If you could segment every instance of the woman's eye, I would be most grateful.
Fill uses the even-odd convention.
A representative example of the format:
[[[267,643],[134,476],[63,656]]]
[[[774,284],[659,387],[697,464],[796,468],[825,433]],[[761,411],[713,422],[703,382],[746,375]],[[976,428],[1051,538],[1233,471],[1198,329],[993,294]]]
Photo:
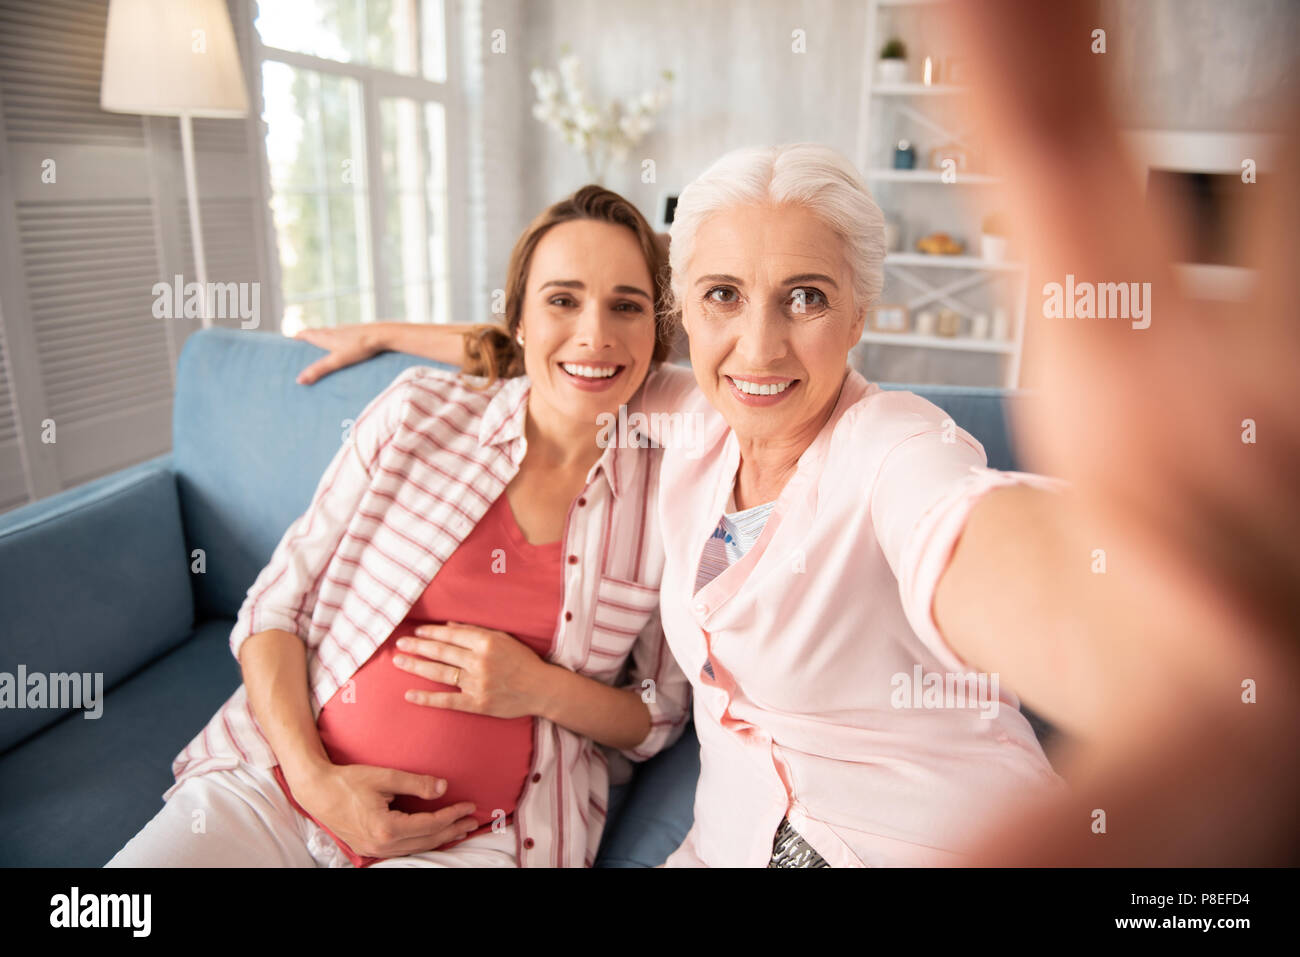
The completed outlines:
[[[826,296],[815,288],[799,287],[793,290],[790,301],[795,312],[802,312],[824,308],[827,304]]]
[[[735,288],[721,286],[711,288],[706,294],[705,297],[707,301],[719,304],[730,304],[737,301],[738,297]]]
[[[574,304],[574,300],[570,296],[564,295],[557,295],[548,300],[549,304],[551,305],[563,307],[569,306]]]
[[[620,311],[640,313],[644,310],[641,303],[629,301],[617,304],[615,308]]]

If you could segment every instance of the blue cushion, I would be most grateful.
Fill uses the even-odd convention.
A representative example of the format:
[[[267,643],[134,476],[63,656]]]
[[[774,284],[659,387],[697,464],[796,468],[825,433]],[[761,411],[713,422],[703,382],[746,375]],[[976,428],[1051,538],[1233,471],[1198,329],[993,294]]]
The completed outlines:
[[[33,739],[0,756],[0,814],[5,838],[0,843],[0,866],[101,866],[162,808],[161,794],[172,784],[171,762],[240,683],[240,671],[228,645],[232,619],[204,621],[186,642],[106,695],[103,716],[93,721],[71,714]]]
[[[188,565],[173,475],[165,456],[0,516],[0,670],[14,675],[22,664],[28,673],[102,673],[104,690],[181,642],[192,629],[193,616]],[[0,752],[65,715],[66,709],[48,708],[0,711]]]
[[[305,511],[323,473],[342,443],[347,420],[351,420],[404,369],[415,364],[438,365],[409,355],[388,353],[335,373],[309,387],[296,384],[297,373],[323,354],[316,346],[279,336],[208,328],[189,337],[179,363],[173,425],[173,455],[187,542],[206,553],[207,574],[195,577],[195,597],[198,615],[235,616],[248,590],[290,524]]]

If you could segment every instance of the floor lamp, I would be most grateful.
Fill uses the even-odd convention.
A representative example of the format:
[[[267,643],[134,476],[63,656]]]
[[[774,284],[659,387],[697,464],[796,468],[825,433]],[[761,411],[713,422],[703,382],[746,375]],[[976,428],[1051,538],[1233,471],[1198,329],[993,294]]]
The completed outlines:
[[[248,114],[248,101],[239,54],[225,0],[109,0],[100,101],[105,111],[179,117],[190,226],[196,276],[203,293],[202,317],[204,328],[212,325],[208,305],[206,264],[199,208],[192,125],[192,118],[241,118]]]

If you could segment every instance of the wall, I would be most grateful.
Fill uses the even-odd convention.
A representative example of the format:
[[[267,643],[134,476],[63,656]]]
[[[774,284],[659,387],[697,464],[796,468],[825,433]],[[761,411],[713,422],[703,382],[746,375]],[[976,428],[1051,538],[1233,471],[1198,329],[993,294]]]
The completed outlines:
[[[662,68],[676,72],[675,94],[657,129],[625,163],[610,170],[605,184],[634,200],[652,219],[665,192],[676,191],[725,150],[741,145],[809,140],[823,141],[854,157],[859,119],[859,93],[865,54],[866,3],[856,0],[753,0],[744,3],[719,0],[528,0],[484,0],[484,49],[495,26],[507,30],[508,54],[485,54],[486,198],[489,220],[486,276],[489,287],[501,284],[510,244],[535,212],[585,182],[585,168],[576,153],[531,116],[533,66],[553,66],[566,46],[583,60],[591,89],[606,97],[632,95],[653,84]],[[1300,4],[1279,0],[1103,0],[1098,19],[1108,32],[1108,63],[1124,123],[1133,128],[1230,131],[1268,129],[1274,124],[1265,104],[1288,77]],[[976,244],[980,217],[998,205],[988,189],[881,185],[875,193],[883,208],[906,219],[905,243],[932,229],[946,229]],[[879,379],[988,384],[998,380],[998,357],[875,346],[865,352],[870,373]],[[932,9],[886,12],[920,56],[939,40],[920,18],[942,14]],[[639,175],[642,158],[655,159],[658,182],[643,185]],[[806,30],[807,53],[791,53],[791,32]],[[881,128],[878,141],[883,147],[906,127]],[[886,298],[900,298],[906,291],[887,286]]]

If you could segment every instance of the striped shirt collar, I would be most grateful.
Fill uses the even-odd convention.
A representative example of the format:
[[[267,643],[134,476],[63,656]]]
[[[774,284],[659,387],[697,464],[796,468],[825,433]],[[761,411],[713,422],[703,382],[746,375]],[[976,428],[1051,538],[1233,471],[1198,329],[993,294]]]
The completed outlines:
[[[530,381],[526,375],[506,379],[489,404],[480,421],[478,437],[480,445],[484,447],[503,446],[517,439],[524,439]],[[636,466],[636,449],[623,449],[617,441],[607,448],[588,474],[588,483],[594,481],[598,471],[604,474],[615,497],[619,498],[632,481]],[[629,439],[636,442],[638,433],[634,432]],[[517,447],[522,450],[527,446],[525,440]],[[522,452],[514,453],[522,460]]]
[[[479,443],[485,447],[502,445],[524,436],[527,401],[530,385],[528,376],[519,376],[505,380],[487,407],[480,421],[479,432]]]

